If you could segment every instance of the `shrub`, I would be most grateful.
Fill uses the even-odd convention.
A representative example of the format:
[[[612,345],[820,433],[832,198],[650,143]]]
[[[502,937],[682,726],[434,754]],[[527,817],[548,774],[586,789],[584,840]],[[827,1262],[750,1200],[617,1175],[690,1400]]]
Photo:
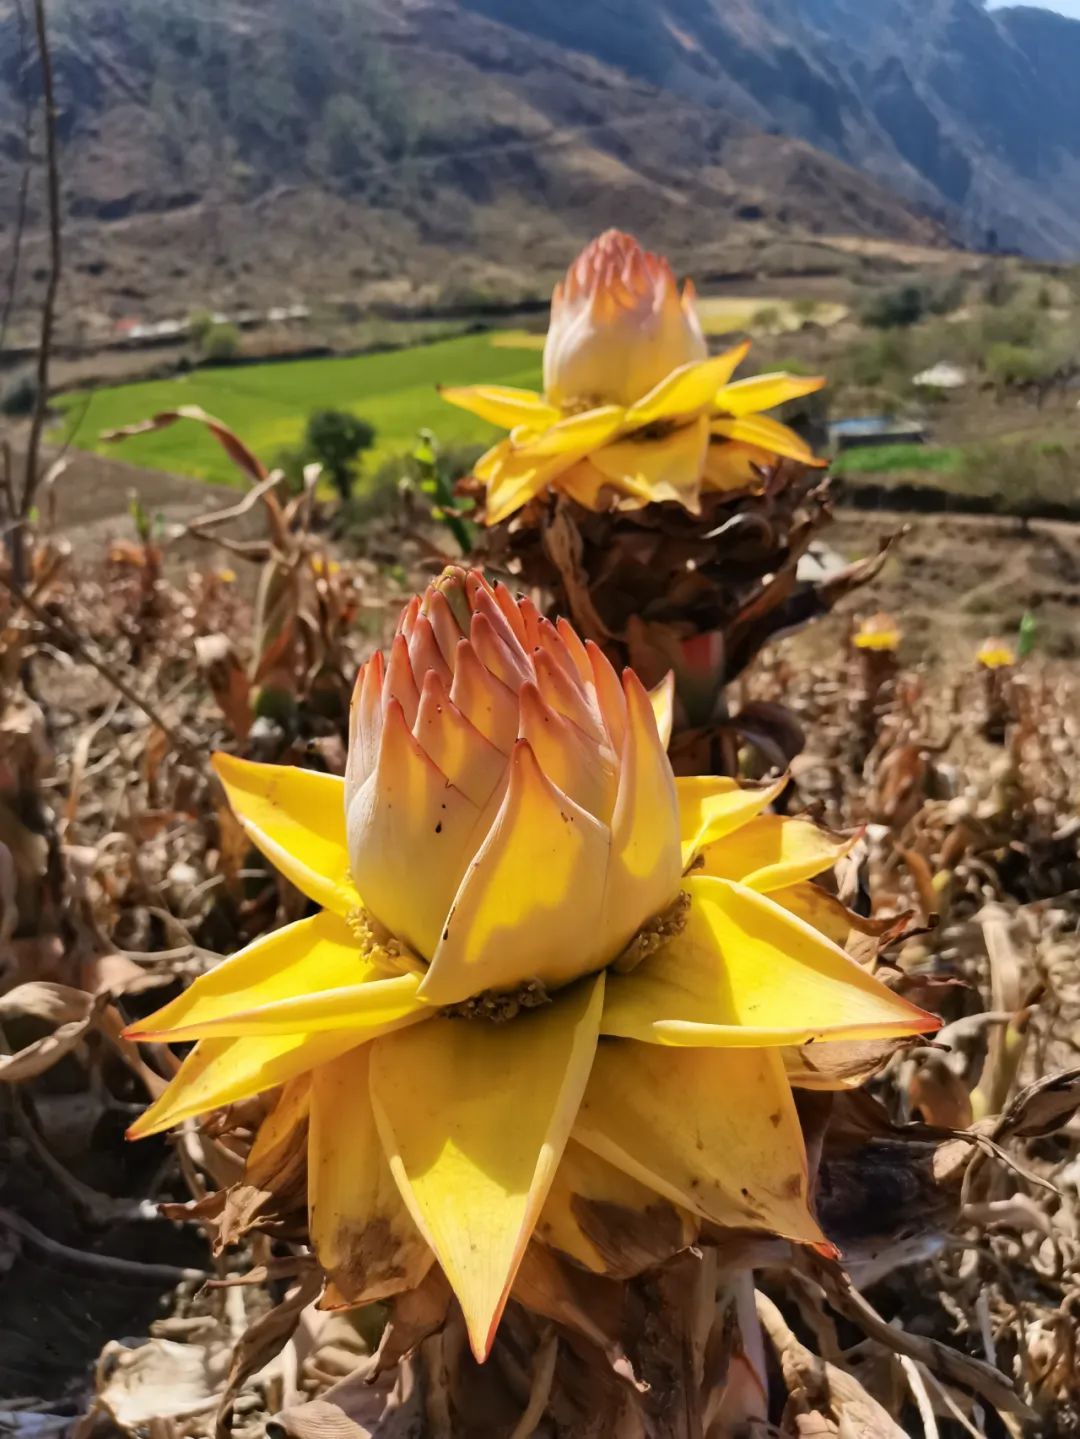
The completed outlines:
[[[1002,341],[991,344],[983,359],[983,371],[999,385],[1010,386],[1034,381],[1043,377],[1047,368],[1047,360],[1045,356],[1031,347]]]
[[[213,329],[215,322],[210,311],[205,309],[199,309],[191,313],[188,319],[188,332],[191,339],[197,347],[202,348],[207,334]]]
[[[752,329],[765,331],[770,333],[781,329],[783,317],[780,308],[776,306],[764,306],[755,311],[750,320]]]
[[[35,377],[27,371],[12,378],[0,392],[0,413],[10,417],[21,417],[29,415],[33,412],[38,396],[38,386]]]
[[[836,366],[837,383],[864,388],[882,388],[902,392],[908,384],[912,371],[912,358],[907,336],[894,332],[869,337],[862,343],[853,347]]]
[[[347,411],[327,409],[313,412],[308,419],[303,447],[307,458],[318,461],[344,501],[350,498],[358,467],[357,458],[361,453],[372,448],[376,437],[375,428],[367,421]]]
[[[875,295],[864,305],[861,314],[863,323],[875,328],[885,329],[907,327],[917,323],[926,313],[929,307],[926,288],[913,284],[908,284],[901,287]]]
[[[200,346],[202,352],[207,360],[219,362],[231,359],[236,353],[239,346],[239,332],[235,325],[223,321],[223,323],[213,323],[203,336]]]
[[[1015,346],[1030,346],[1035,342],[1041,325],[1045,324],[1033,306],[1019,300],[1012,304],[989,309],[981,316],[981,336],[984,344],[991,345],[1000,342]]]

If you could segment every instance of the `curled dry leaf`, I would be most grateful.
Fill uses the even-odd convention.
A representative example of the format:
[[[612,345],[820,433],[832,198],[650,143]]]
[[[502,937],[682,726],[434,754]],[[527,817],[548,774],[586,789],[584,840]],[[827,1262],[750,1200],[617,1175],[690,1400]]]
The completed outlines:
[[[130,1434],[143,1426],[173,1419],[186,1419],[212,1410],[224,1383],[228,1365],[228,1349],[223,1344],[216,1349],[196,1343],[179,1343],[156,1337],[132,1349],[116,1341],[106,1345],[97,1364],[95,1406]]]
[[[0,1083],[21,1083],[33,1078],[51,1068],[78,1045],[104,1005],[105,996],[96,997],[63,985],[40,982],[28,982],[0,997],[0,1020],[26,1016],[54,1024],[52,1032],[30,1042],[13,1054],[0,1055]]]
[[[269,1439],[413,1439],[424,1432],[426,1413],[423,1387],[418,1378],[415,1364],[406,1361],[392,1371],[376,1373],[369,1361],[360,1365],[356,1372],[327,1391],[323,1399],[285,1409],[276,1415],[268,1427]]]
[[[303,1276],[285,1299],[250,1326],[233,1350],[227,1381],[217,1409],[216,1432],[218,1439],[228,1439],[232,1410],[237,1395],[247,1379],[261,1369],[281,1351],[298,1327],[304,1310],[315,1301],[322,1287],[322,1273],[314,1271]]]
[[[218,633],[196,637],[194,641],[195,654],[200,670],[205,676],[220,710],[238,740],[247,738],[252,722],[251,697],[251,684],[245,669],[228,636]]]
[[[132,436],[153,432],[170,426],[180,420],[191,420],[204,425],[236,464],[252,481],[258,482],[268,477],[265,467],[229,427],[197,406],[181,406],[174,410],[159,412],[149,419],[129,426],[101,433],[102,441],[117,442]]]

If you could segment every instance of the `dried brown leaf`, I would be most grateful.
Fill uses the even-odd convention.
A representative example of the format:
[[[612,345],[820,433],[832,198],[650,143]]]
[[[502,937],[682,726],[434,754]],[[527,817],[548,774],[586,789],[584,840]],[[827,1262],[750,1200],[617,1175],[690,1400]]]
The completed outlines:
[[[316,1299],[322,1287],[321,1271],[314,1270],[302,1278],[286,1298],[249,1327],[234,1349],[229,1369],[228,1379],[217,1410],[215,1433],[218,1439],[229,1439],[233,1404],[245,1381],[263,1367],[281,1351],[298,1327],[304,1309]]]

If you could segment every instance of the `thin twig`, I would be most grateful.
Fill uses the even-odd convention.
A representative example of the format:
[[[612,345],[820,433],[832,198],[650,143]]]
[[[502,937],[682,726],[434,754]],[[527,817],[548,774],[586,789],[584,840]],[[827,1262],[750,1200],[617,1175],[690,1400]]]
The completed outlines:
[[[34,0],[34,18],[42,80],[48,207],[50,262],[41,317],[41,327],[37,357],[37,391],[26,450],[24,482],[19,514],[25,521],[32,511],[39,477],[38,468],[41,438],[48,406],[49,372],[57,296],[62,264],[59,172],[58,168],[56,134],[57,111],[55,99],[51,53],[49,47],[45,11],[45,0]],[[17,531],[14,538],[13,557],[17,557],[13,569],[16,579],[22,580],[25,560],[24,535]]]
[[[20,1216],[5,1208],[0,1208],[0,1224],[19,1236],[42,1252],[62,1262],[67,1269],[103,1275],[113,1279],[126,1279],[142,1283],[178,1284],[184,1282],[204,1282],[210,1275],[200,1270],[162,1264],[138,1262],[109,1255],[75,1249],[48,1237]]]
[[[20,177],[13,234],[11,258],[8,274],[8,286],[0,319],[0,352],[4,347],[17,291],[26,218],[32,160],[31,145],[33,122],[33,105],[28,85],[26,86],[22,122],[23,166]],[[16,0],[15,8],[17,20],[18,58],[17,73],[25,79],[27,55],[27,26],[22,0]]]
[[[534,1358],[531,1387],[527,1405],[512,1432],[511,1439],[531,1439],[546,1411],[551,1392],[558,1349],[558,1334],[552,1329],[541,1343]]]
[[[86,663],[90,665],[127,700],[134,705],[162,731],[174,746],[190,755],[194,755],[193,747],[161,717],[151,704],[140,696],[102,660],[95,655],[74,631],[53,617],[17,584],[13,578],[0,572],[0,583],[42,624],[54,635],[58,637]]]
[[[899,1363],[904,1373],[916,1403],[923,1429],[925,1439],[940,1439],[932,1401],[928,1393],[926,1384],[919,1367],[911,1357],[906,1355],[898,1355]]]

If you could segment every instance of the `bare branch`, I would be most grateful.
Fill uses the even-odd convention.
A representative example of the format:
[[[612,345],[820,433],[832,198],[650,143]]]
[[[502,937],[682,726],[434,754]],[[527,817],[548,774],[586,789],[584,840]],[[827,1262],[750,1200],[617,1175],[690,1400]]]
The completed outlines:
[[[0,318],[0,352],[4,349],[8,329],[17,291],[28,202],[32,157],[33,104],[28,85],[25,90],[22,125],[23,163],[17,196],[10,265],[7,278],[7,289]],[[27,25],[22,0],[16,0],[18,51],[18,73],[24,76],[27,66],[28,47],[27,40]]]
[[[49,373],[57,294],[61,271],[60,194],[56,136],[56,110],[51,53],[49,47],[44,0],[34,0],[34,19],[42,81],[50,254],[49,270],[41,317],[41,327],[37,358],[37,391],[26,450],[24,482],[20,505],[20,517],[25,522],[33,507],[39,476],[38,469],[41,438],[48,405]],[[22,581],[24,564],[24,530],[13,535],[13,569],[17,581]]]
[[[190,756],[193,752],[191,744],[165,721],[150,703],[139,695],[103,660],[96,655],[80,638],[73,629],[58,620],[43,607],[14,580],[0,572],[0,584],[47,629],[62,640],[69,649],[93,668],[125,698],[138,709],[165,734],[174,747]]]

